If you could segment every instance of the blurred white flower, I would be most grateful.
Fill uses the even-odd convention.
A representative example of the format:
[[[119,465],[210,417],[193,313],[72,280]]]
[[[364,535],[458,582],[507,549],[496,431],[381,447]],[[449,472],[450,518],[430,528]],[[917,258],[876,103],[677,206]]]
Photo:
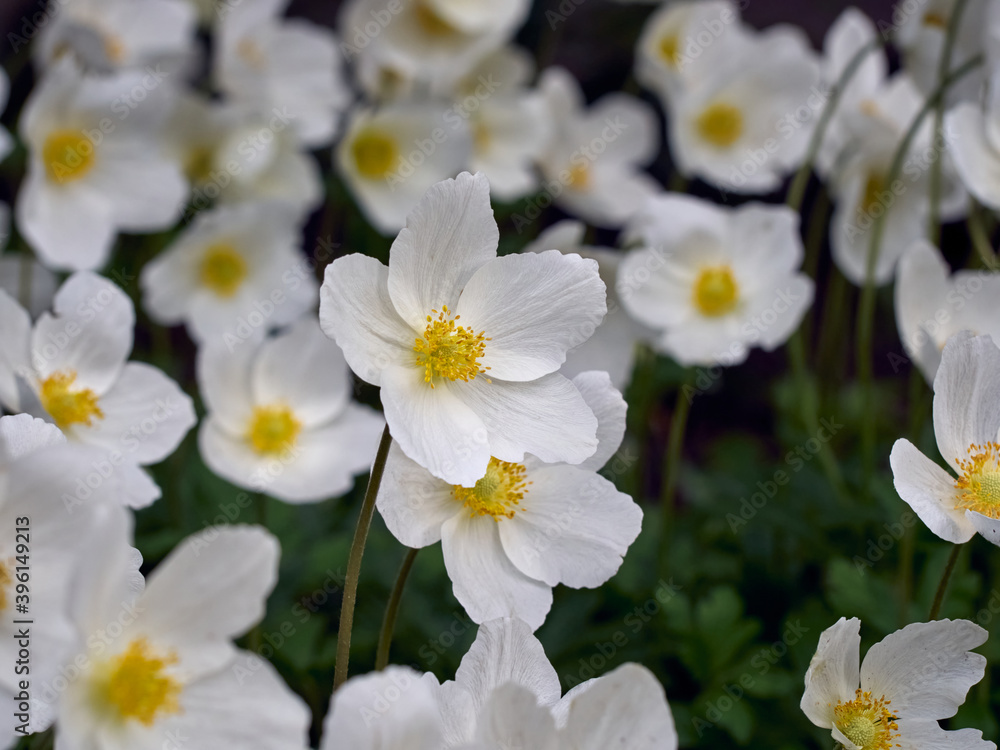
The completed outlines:
[[[543,252],[550,249],[557,249],[564,253],[575,253],[597,261],[601,278],[607,289],[607,314],[592,337],[569,352],[560,372],[571,378],[585,371],[602,370],[608,372],[615,388],[624,391],[631,379],[637,345],[641,341],[652,341],[655,335],[653,331],[634,319],[623,309],[615,285],[620,263],[626,254],[611,248],[584,246],[585,224],[572,220],[564,220],[543,231],[534,241],[524,248],[524,252]]]
[[[99,750],[122,742],[133,748],[162,748],[185,738],[183,745],[193,748],[240,747],[253,749],[306,747],[311,715],[304,702],[286,686],[269,662],[252,653],[236,649],[231,642],[264,616],[266,600],[277,579],[279,549],[277,539],[259,527],[231,526],[209,528],[184,540],[153,572],[146,586],[139,570],[141,556],[122,537],[91,546],[74,616],[80,633],[77,676],[56,700],[58,734],[71,737],[77,750]]]
[[[952,157],[959,175],[966,188],[979,202],[995,210],[1000,210],[1000,113],[1000,79],[994,76],[988,85],[983,104],[963,101],[945,114],[945,131],[949,135],[948,152]]]
[[[242,0],[220,6],[217,13],[214,68],[215,80],[221,91],[237,102],[264,116],[279,115],[287,119],[303,145],[313,148],[330,144],[336,132],[339,116],[351,100],[351,93],[343,77],[341,56],[338,52],[336,36],[329,30],[303,19],[285,19],[278,16],[288,4],[288,0]]]
[[[89,70],[103,74],[124,69],[141,69],[147,66],[175,69],[193,55],[196,18],[193,6],[183,0],[74,0],[60,4],[44,26],[33,48],[35,60],[43,68],[54,64],[60,58],[69,54]]]
[[[33,319],[50,307],[58,284],[55,275],[30,254],[6,254],[2,252],[6,245],[11,232],[10,209],[6,204],[0,203],[0,288],[13,298],[25,302],[29,313]]]
[[[71,59],[63,59],[53,66],[33,91],[20,115],[19,130],[29,150],[29,171],[17,197],[15,212],[17,226],[45,264],[58,269],[93,269],[105,264],[118,231],[145,232],[169,228],[179,217],[187,190],[179,166],[164,156],[159,131],[169,113],[171,98],[163,79],[155,73],[127,71],[100,78],[84,76]]]
[[[827,100],[827,92],[820,84],[820,64],[803,33],[794,27],[776,26],[751,36],[735,33],[724,38],[720,44],[728,44],[726,54],[713,55],[711,75],[706,69],[696,85],[691,85],[674,98],[668,125],[671,152],[680,172],[689,177],[697,177],[714,186],[737,193],[765,193],[778,189],[785,175],[798,166],[805,156],[812,130]]]
[[[130,299],[113,282],[83,270],[72,275],[60,288],[54,299],[53,314],[44,313],[32,327],[27,312],[0,290],[0,304],[7,322],[0,330],[7,356],[0,361],[0,398],[10,409],[31,411],[52,420],[70,440],[101,449],[106,455],[109,472],[118,472],[129,486],[125,501],[133,507],[143,507],[159,497],[159,489],[138,467],[159,462],[171,454],[196,421],[192,400],[161,370],[141,362],[126,362],[133,345],[134,308]]]
[[[299,249],[300,231],[294,212],[286,205],[268,202],[224,206],[200,213],[169,247],[143,268],[140,277],[143,294],[143,305],[151,318],[164,325],[186,324],[189,334],[199,343],[221,343],[232,349],[249,340],[262,338],[269,329],[291,322],[316,303],[318,285]]]
[[[456,597],[476,623],[510,615],[522,619],[534,629],[542,625],[552,602],[551,588],[560,583],[576,588],[600,586],[617,572],[626,551],[640,531],[642,512],[629,496],[619,492],[611,482],[596,473],[618,449],[624,433],[626,404],[604,371],[579,374],[573,381],[598,419],[598,451],[581,465],[545,464],[529,455],[519,464],[492,458],[484,475],[472,488],[452,485],[434,477],[392,445],[377,505],[386,525],[402,544],[417,548],[441,541],[445,564]]]
[[[822,633],[805,678],[805,690],[799,706],[814,725],[831,730],[832,739],[846,750],[890,750],[893,746],[920,750],[948,747],[958,750],[988,750],[996,745],[983,740],[981,731],[970,729],[944,731],[937,721],[954,716],[971,686],[982,680],[987,658],[969,651],[987,641],[988,631],[967,620],[941,620],[907,625],[871,647],[860,664],[860,620],[843,618]]]
[[[540,163],[544,177],[543,188],[555,203],[574,216],[601,227],[618,227],[648,198],[660,190],[656,181],[641,169],[656,156],[658,145],[656,117],[651,107],[635,97],[621,93],[608,94],[587,108],[578,82],[563,68],[548,68],[542,75],[539,86],[546,100],[553,129],[550,141],[544,151]]]
[[[352,386],[349,369],[337,345],[325,336],[312,316],[298,320],[287,330],[256,345],[251,343],[232,350],[218,343],[200,350],[197,370],[200,389],[208,412],[200,428],[199,443],[203,459],[213,471],[241,486],[290,502],[310,502],[341,495],[352,487],[354,475],[369,470],[384,423],[378,412],[351,401]]]
[[[588,338],[605,314],[605,290],[595,262],[557,252],[496,257],[499,235],[490,205],[488,179],[464,173],[434,186],[408,218],[406,225],[391,246],[389,267],[359,253],[339,258],[328,266],[321,292],[320,320],[324,331],[338,342],[354,372],[365,381],[381,386],[381,399],[391,434],[404,453],[444,481],[472,488],[486,473],[491,459],[520,463],[527,451],[546,461],[582,462],[596,450],[596,419],[579,392],[558,370],[568,351]]]
[[[781,345],[796,329],[813,299],[813,281],[798,270],[804,254],[798,231],[798,216],[788,208],[751,203],[732,210],[682,194],[665,194],[648,202],[627,227],[627,237],[643,246],[628,253],[618,269],[617,292],[623,306],[636,319],[661,333],[655,346],[684,365],[737,364],[745,360],[752,345],[770,351]]]
[[[335,150],[336,165],[369,222],[382,234],[393,234],[403,228],[407,217],[431,186],[456,174],[468,164],[472,150],[472,138],[469,123],[438,102],[394,102],[379,108],[358,108],[351,113],[344,135]]]
[[[977,532],[1000,547],[1000,351],[989,335],[976,336],[966,331],[952,336],[945,345],[934,381],[933,419],[938,449],[946,462],[958,476],[954,478],[905,439],[898,439],[889,455],[896,491],[935,535],[952,543],[967,543]]]
[[[949,338],[958,331],[967,330],[977,334],[987,334],[1000,341],[1000,274],[984,271],[960,270],[952,275],[948,265],[937,248],[924,240],[915,244],[900,260],[895,287],[895,306],[897,325],[906,355],[913,360],[929,383],[933,383],[941,360],[941,352]]]

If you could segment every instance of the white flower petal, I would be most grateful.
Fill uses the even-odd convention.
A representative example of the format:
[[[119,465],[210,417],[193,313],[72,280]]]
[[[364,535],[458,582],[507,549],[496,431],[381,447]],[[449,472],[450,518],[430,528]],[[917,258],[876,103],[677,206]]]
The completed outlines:
[[[455,496],[451,485],[436,477],[404,454],[394,440],[391,446],[377,500],[377,507],[390,532],[404,545],[414,548],[421,548],[441,540],[441,527],[445,521],[463,511]]]
[[[41,448],[66,442],[65,437],[56,426],[27,414],[0,416],[0,466]]]
[[[19,400],[17,377],[30,375],[30,356],[31,320],[26,310],[4,291],[0,289],[0,402],[10,409],[17,409]]]
[[[511,381],[529,381],[555,371],[565,362],[566,352],[590,337],[606,313],[606,288],[600,278],[596,261],[551,250],[546,252],[504,256],[485,264],[468,280],[457,307],[463,324],[488,338],[480,365],[488,370],[488,376]]]
[[[388,285],[389,270],[375,259],[357,253],[336,260],[327,267],[320,293],[321,297],[319,319],[323,331],[337,342],[353,371],[362,379],[375,385],[381,385],[381,373],[386,367],[412,357],[416,334],[399,316],[389,296]]]
[[[525,453],[529,453],[548,463],[562,462],[578,464],[593,455],[597,447],[597,420],[578,389],[564,376],[554,373],[529,382],[509,382],[498,380],[489,383],[481,376],[467,383],[456,384],[455,394],[484,424],[489,443],[488,453],[502,461],[523,462]],[[485,463],[476,480],[485,474]]]
[[[919,748],[923,750],[995,750],[996,744],[984,739],[980,730],[968,728],[949,731],[942,729],[937,721],[909,718],[899,723],[899,742],[903,748]]]
[[[552,603],[551,587],[524,575],[511,562],[501,544],[496,520],[488,516],[471,516],[467,513],[460,513],[445,522],[442,527],[442,548],[445,564],[456,597],[473,620],[480,623],[501,617],[519,617],[535,630],[543,623]]]
[[[627,405],[622,395],[614,385],[608,372],[600,371],[587,371],[576,375],[572,380],[597,419],[598,423],[597,432],[598,447],[596,452],[582,463],[578,464],[579,468],[598,472],[619,449],[625,433],[626,425]]]
[[[977,104],[970,102],[961,102],[945,115],[945,128],[949,136],[949,150],[957,170],[964,184],[977,200],[995,210],[1000,209],[1000,153],[995,151],[987,136],[983,113]]]
[[[922,240],[913,245],[901,259],[898,266],[894,300],[896,320],[904,350],[914,361],[928,381],[932,382],[938,368],[940,357],[935,346],[924,347],[930,337],[924,329],[924,324],[934,319],[950,290],[948,279],[950,269],[938,249],[928,241]],[[935,355],[933,361],[922,355],[929,348]]]
[[[924,623],[913,623],[891,634],[870,648],[861,666],[861,688],[876,697],[884,695],[892,701],[892,713],[902,720],[909,718],[937,720],[952,717],[964,701],[968,690],[982,679],[987,661],[985,657],[970,651],[986,642],[989,632],[967,620],[938,620]]]
[[[538,704],[536,696],[529,690],[516,684],[508,683],[497,688],[478,717],[477,738],[488,748],[530,748],[534,750],[554,750],[558,747],[556,727],[550,709]]]
[[[901,498],[912,508],[931,531],[944,540],[954,543],[965,543],[975,534],[975,528],[966,518],[963,511],[955,507],[958,494],[954,479],[938,465],[925,456],[907,439],[896,440],[890,455],[890,464],[893,474],[895,487]]]
[[[610,481],[593,472],[566,465],[553,465],[534,468],[527,473],[530,484],[514,518],[500,520],[499,531],[504,550],[517,568],[528,576],[554,586],[561,583],[574,588],[600,586],[617,572],[628,549],[641,530],[642,512],[629,496],[618,491]]]
[[[434,185],[407,218],[406,225],[391,246],[388,279],[389,294],[400,316],[415,329],[422,330],[432,309],[440,311],[444,305],[455,311],[462,290],[479,267],[496,257],[499,234],[490,204],[488,179],[481,172],[474,175],[464,172],[453,180],[449,179]]]
[[[997,440],[1000,423],[1000,350],[989,336],[972,336],[966,333],[953,335],[942,352],[942,360],[934,382],[933,417],[935,434],[940,452],[950,465],[967,457],[970,444],[983,445]]]
[[[860,620],[856,618],[847,619],[842,617],[839,621],[821,634],[818,645],[805,677],[805,690],[799,707],[815,725],[825,728],[833,727],[833,706],[840,702],[852,700],[859,685]]]
[[[985,539],[995,545],[1000,546],[1000,520],[994,519],[974,511],[966,510],[966,518]]]
[[[253,343],[244,343],[231,350],[222,344],[217,343],[199,347],[196,362],[196,369],[199,388],[210,418],[217,421],[231,436],[242,436],[246,433],[255,406],[248,375],[257,350]]]
[[[248,489],[267,491],[271,481],[264,482],[262,478],[271,476],[267,471],[267,460],[255,452],[244,435],[231,433],[214,415],[209,415],[202,421],[198,435],[198,440],[201,457],[210,470],[238,486]],[[284,463],[277,457],[277,465],[283,467]]]

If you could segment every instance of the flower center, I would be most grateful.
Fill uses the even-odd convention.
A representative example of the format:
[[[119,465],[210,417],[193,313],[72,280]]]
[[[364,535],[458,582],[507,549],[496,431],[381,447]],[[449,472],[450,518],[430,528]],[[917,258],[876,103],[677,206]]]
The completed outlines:
[[[680,42],[678,34],[675,32],[666,35],[661,38],[659,42],[658,49],[659,54],[664,63],[670,68],[677,69],[680,57]]]
[[[14,581],[14,578],[11,570],[12,566],[11,561],[8,562],[0,561],[0,612],[2,612],[7,608],[8,602],[8,589]]]
[[[258,44],[253,39],[247,38],[242,38],[237,44],[235,49],[237,56],[241,59],[251,68],[258,70],[263,70],[267,64],[267,58],[265,54]]]
[[[460,380],[467,382],[491,368],[481,368],[478,361],[485,353],[485,342],[491,340],[482,333],[476,334],[471,330],[455,323],[461,317],[457,315],[452,318],[448,308],[445,304],[440,312],[432,309],[432,315],[427,315],[427,324],[422,338],[415,338],[416,365],[425,369],[425,382],[434,387],[434,377],[443,377],[453,381]]]
[[[90,426],[94,418],[103,420],[104,416],[98,404],[98,396],[89,388],[72,388],[76,378],[76,371],[70,371],[54,373],[41,383],[39,397],[42,405],[51,416],[60,429],[65,429],[72,424],[81,423]]]
[[[873,218],[877,216],[886,209],[882,206],[881,196],[886,188],[885,178],[880,173],[870,173],[867,177],[864,192],[861,203],[861,210],[863,214]]]
[[[85,176],[94,165],[95,147],[82,130],[65,129],[55,131],[48,135],[42,147],[42,159],[49,181],[61,184],[72,182]]]
[[[573,166],[569,171],[568,183],[571,188],[578,190],[585,190],[589,188],[591,184],[591,171],[589,165],[585,163],[581,163]]]
[[[693,298],[695,307],[705,316],[714,317],[721,316],[733,310],[738,302],[739,288],[729,267],[723,266],[704,268],[695,281]]]
[[[418,0],[415,4],[415,12],[417,21],[421,29],[428,35],[438,37],[450,35],[456,33],[456,29],[447,21],[438,14],[435,9],[430,6],[426,0]]]
[[[200,268],[200,276],[202,284],[220,296],[229,297],[235,293],[247,275],[247,264],[242,255],[231,245],[227,243],[218,243],[208,247],[203,256]]]
[[[962,474],[956,481],[956,487],[962,492],[955,507],[972,510],[994,519],[1000,519],[1000,444],[993,442],[982,445],[970,445],[967,460],[957,460],[958,466]]]
[[[941,14],[930,11],[923,16],[922,20],[923,26],[942,29],[947,29],[948,23],[947,19]]]
[[[486,473],[472,488],[453,486],[454,497],[470,510],[470,517],[489,515],[497,522],[504,518],[513,518],[531,482],[525,480],[526,470],[522,464],[506,462],[491,457]]]
[[[891,702],[884,697],[873,699],[871,693],[857,689],[855,699],[847,703],[839,702],[834,709],[834,723],[849,740],[864,750],[888,750],[894,745],[893,740],[899,738],[898,727],[888,707]]]
[[[116,36],[110,35],[104,39],[104,50],[106,58],[111,62],[118,64],[122,63],[125,59],[126,47],[120,38]]]
[[[184,161],[184,170],[186,175],[192,183],[199,184],[209,181],[214,164],[214,150],[206,146],[192,148],[188,153],[187,157]]]
[[[704,109],[697,119],[696,128],[702,139],[716,148],[727,148],[731,146],[739,139],[743,132],[743,116],[739,108],[723,102],[715,102]]]
[[[264,455],[281,453],[293,447],[303,426],[289,407],[281,405],[276,406],[256,407],[251,418],[247,438],[255,451],[259,454]]]
[[[147,727],[152,726],[160,715],[181,713],[178,698],[182,688],[177,680],[165,673],[168,667],[178,662],[176,654],[157,655],[144,637],[132,641],[124,652],[112,660],[107,673],[97,686],[96,698],[101,706],[110,709],[121,722],[133,719]]]
[[[370,128],[361,131],[354,139],[351,145],[351,153],[358,171],[363,177],[370,179],[379,179],[387,177],[396,167],[399,160],[399,150],[394,138],[382,131]]]

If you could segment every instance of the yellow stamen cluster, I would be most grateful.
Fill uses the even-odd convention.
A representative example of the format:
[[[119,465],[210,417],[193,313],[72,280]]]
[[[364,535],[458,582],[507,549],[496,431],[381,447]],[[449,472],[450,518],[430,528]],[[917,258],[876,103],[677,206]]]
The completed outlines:
[[[425,0],[417,0],[415,4],[415,14],[418,24],[423,31],[430,36],[439,37],[455,34],[458,31],[446,20]]]
[[[180,713],[179,697],[181,692],[181,686],[178,680],[166,673],[168,668],[179,661],[173,652],[163,655],[156,654],[144,637],[132,641],[124,652],[113,659],[105,675],[97,684],[96,698],[100,707],[109,709],[118,721],[134,720],[149,728],[163,715]]]
[[[116,64],[120,64],[125,60],[126,48],[120,37],[108,35],[104,41],[104,52],[108,60]]]
[[[709,317],[717,317],[727,314],[736,307],[739,297],[739,287],[729,266],[721,265],[702,269],[695,281],[693,291],[693,303],[697,310],[702,314]]]
[[[14,578],[9,565],[3,561],[0,561],[0,612],[2,612],[7,608],[8,602],[8,597],[7,590],[13,582]]]
[[[743,116],[740,109],[724,102],[714,102],[706,107],[698,117],[695,123],[696,129],[701,138],[710,145],[721,149],[728,148],[738,141],[743,132]]]
[[[849,740],[864,750],[888,750],[894,746],[902,747],[892,741],[900,736],[896,719],[888,708],[891,702],[883,696],[874,700],[871,693],[857,689],[855,699],[846,703],[840,702],[834,709],[834,724]]]
[[[433,310],[431,315],[426,316],[427,324],[422,338],[415,338],[416,365],[425,369],[424,381],[434,387],[434,378],[439,377],[467,382],[491,368],[481,368],[477,360],[485,354],[485,342],[491,339],[455,323],[461,316],[452,317],[448,305],[443,305],[441,311]]]
[[[98,396],[90,389],[73,387],[76,377],[76,371],[56,372],[40,383],[39,398],[43,407],[52,417],[58,427],[63,430],[74,424],[92,425],[94,419],[103,419],[104,415],[98,404]]]
[[[254,409],[247,435],[247,439],[257,454],[270,455],[281,453],[293,448],[303,425],[288,406],[280,405],[273,406],[259,406]]]
[[[491,457],[486,473],[472,488],[453,486],[454,497],[470,510],[470,517],[489,515],[497,522],[504,518],[513,518],[520,505],[531,482],[526,480],[526,468],[521,464],[506,462]]]
[[[876,217],[886,210],[881,204],[881,195],[886,189],[886,182],[884,176],[878,173],[870,173],[867,177],[863,196],[860,207],[862,213],[870,217]]]
[[[1000,519],[1000,444],[992,441],[983,445],[970,445],[968,451],[969,459],[956,461],[961,475],[956,481],[956,486],[961,492],[956,508],[972,510],[994,519]]]
[[[924,26],[946,30],[948,26],[948,19],[944,16],[938,13],[929,10],[922,18],[922,22]]]
[[[248,274],[248,269],[246,260],[233,245],[226,243],[216,243],[206,248],[202,257],[200,268],[200,278],[201,284],[222,297],[230,297],[234,295]]]
[[[247,38],[243,38],[236,44],[236,54],[241,59],[250,67],[257,70],[263,70],[267,64],[267,57],[264,52],[254,40]]]
[[[575,190],[587,190],[591,185],[591,171],[589,165],[585,163],[575,164],[569,171],[568,185]]]
[[[669,68],[677,69],[680,58],[680,41],[677,33],[673,32],[664,36],[659,40],[658,51],[660,56],[663,61]]]
[[[66,184],[82,178],[91,170],[95,162],[95,146],[82,130],[62,129],[49,134],[42,146],[42,160],[49,181],[61,184]]]
[[[370,179],[381,179],[386,177],[396,169],[399,161],[399,149],[395,139],[390,135],[380,130],[373,128],[365,128],[356,135],[351,143],[350,149],[357,171],[364,177]]]

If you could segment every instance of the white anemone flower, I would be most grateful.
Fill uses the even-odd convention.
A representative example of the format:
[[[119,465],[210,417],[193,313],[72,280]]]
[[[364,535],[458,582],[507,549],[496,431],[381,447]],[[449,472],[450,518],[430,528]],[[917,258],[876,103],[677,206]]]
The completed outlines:
[[[140,276],[144,306],[151,318],[164,325],[185,323],[191,336],[200,343],[219,342],[232,349],[249,340],[262,338],[269,328],[287,324],[315,305],[318,285],[311,274],[300,272],[306,261],[299,249],[300,233],[295,212],[283,203],[262,202],[224,206],[200,213],[170,246],[144,267]]]
[[[188,189],[179,166],[163,155],[158,129],[164,124],[170,103],[167,88],[159,74],[127,71],[104,77],[85,77],[72,60],[64,59],[52,67],[33,91],[21,115],[18,126],[30,153],[28,173],[17,197],[15,213],[18,228],[46,264],[58,269],[94,269],[106,263],[117,232],[146,232],[169,228],[179,218]]]
[[[803,256],[797,215],[788,208],[751,203],[732,210],[682,194],[665,194],[647,203],[630,224],[627,236],[643,245],[627,254],[620,266],[616,289],[625,311],[660,334],[655,346],[684,365],[737,364],[745,360],[752,345],[772,352],[794,332],[813,299],[813,281],[799,271]]]
[[[713,57],[715,69],[695,86],[688,87],[675,99],[668,125],[671,153],[681,173],[689,177],[697,177],[714,186],[737,193],[765,193],[777,189],[786,175],[800,164],[805,156],[813,127],[826,101],[826,93],[820,89],[820,63],[801,30],[785,26],[778,26],[750,36],[734,35],[730,53]]]
[[[941,360],[941,352],[950,337],[962,330],[989,335],[996,341],[1000,341],[1000,273],[977,270],[959,270],[953,274],[938,249],[927,241],[919,241],[900,260],[895,287],[895,306],[897,325],[906,355],[913,360],[928,382],[932,384]]]
[[[542,75],[539,85],[547,103],[554,131],[539,163],[544,176],[543,187],[555,203],[574,216],[601,227],[617,228],[647,199],[659,191],[659,184],[641,168],[653,161],[658,149],[657,120],[651,107],[635,97],[621,93],[608,94],[587,108],[578,82],[563,68],[549,68]]]
[[[342,74],[342,60],[332,31],[302,19],[284,19],[279,17],[289,0],[242,0],[221,5],[217,15],[215,58],[215,79],[220,89],[233,100],[259,113],[279,112],[291,119],[291,127],[303,145],[312,148],[328,145],[335,135],[340,114],[351,100],[351,94]]]
[[[250,344],[231,350],[223,345],[206,346],[199,353],[197,369],[199,384],[208,412],[199,432],[199,448],[208,467],[235,484],[290,502],[310,502],[340,495],[352,487],[354,475],[369,470],[384,423],[378,412],[351,401],[352,385],[349,368],[336,344],[324,335],[314,317],[306,317],[259,345]]]
[[[7,747],[19,733],[44,731],[51,719],[38,710],[38,691],[58,675],[72,655],[77,633],[69,617],[77,570],[86,558],[87,546],[95,539],[104,539],[115,518],[124,523],[127,515],[118,497],[119,485],[112,477],[102,481],[84,507],[67,509],[62,496],[75,491],[75,482],[94,472],[93,462],[101,460],[101,452],[68,443],[56,427],[27,414],[0,417],[0,525],[6,532],[0,540],[0,659],[12,667],[0,673],[0,696],[9,708],[0,719],[0,746]],[[23,658],[22,645],[31,651],[29,671],[13,669]],[[29,632],[29,644],[18,644],[24,629]],[[29,594],[17,591],[20,583],[27,583]],[[30,683],[26,690],[21,682]]]
[[[400,542],[414,549],[441,541],[444,560],[456,597],[476,623],[509,615],[522,619],[534,628],[540,627],[552,603],[551,589],[560,582],[575,588],[600,586],[617,572],[625,553],[640,531],[642,512],[630,498],[596,473],[616,452],[624,435],[626,404],[604,371],[582,373],[572,380],[598,418],[598,451],[581,465],[545,464],[530,455],[518,463],[494,459],[474,487],[454,486],[429,474],[395,447],[391,448],[377,506],[387,526]]]
[[[560,682],[542,647],[526,624],[516,619],[501,619],[483,623],[470,650],[463,658],[454,680],[443,683],[438,689],[438,699],[445,728],[444,747],[516,748],[600,750],[613,747],[634,750],[676,750],[679,741],[664,689],[648,669],[630,662],[603,676],[586,681],[560,698]]]
[[[357,253],[337,259],[327,267],[321,293],[320,319],[324,332],[336,340],[354,372],[365,381],[381,387],[381,398],[390,431],[403,453],[445,481],[472,488],[486,473],[491,460],[522,462],[526,451],[547,462],[581,463],[597,449],[597,420],[574,384],[557,372],[568,351],[588,338],[606,313],[605,290],[594,261],[554,252],[496,257],[499,233],[490,205],[488,180],[482,175],[463,174],[434,186],[408,218],[406,226],[391,245],[389,266]]]
[[[984,104],[963,101],[945,114],[945,129],[949,135],[948,148],[960,177],[968,191],[981,203],[995,210],[1000,210],[1000,82],[994,77],[988,86]]]
[[[394,102],[379,108],[358,108],[351,113],[345,132],[335,150],[336,165],[369,222],[383,235],[398,232],[404,225],[408,216],[431,186],[456,174],[468,164],[472,150],[472,138],[468,123],[438,102]]]
[[[310,713],[304,702],[285,685],[272,665],[254,654],[236,649],[230,640],[247,631],[264,616],[266,600],[277,579],[279,550],[277,539],[259,527],[231,526],[209,528],[184,540],[153,572],[146,585],[138,569],[142,557],[122,538],[92,548],[85,567],[75,617],[81,636],[76,662],[81,671],[56,702],[58,734],[71,740],[73,750],[99,750],[113,746],[152,750],[179,743],[194,750],[229,746],[260,750],[306,748]]]
[[[561,372],[571,378],[583,372],[594,370],[605,370],[610,376],[612,385],[619,390],[625,390],[631,378],[638,342],[653,341],[654,332],[628,315],[622,305],[615,287],[619,267],[625,253],[611,248],[584,245],[585,225],[573,220],[563,220],[543,231],[534,241],[524,248],[524,252],[543,252],[550,249],[557,249],[564,253],[574,253],[597,261],[601,278],[607,288],[607,301],[608,313],[591,338],[568,353]]]
[[[175,67],[193,54],[196,20],[195,8],[183,0],[74,0],[60,6],[43,28],[33,49],[36,61],[43,67],[50,66],[68,52],[89,70],[102,74],[129,68],[139,69],[160,65]]]
[[[325,721],[319,750],[335,750],[346,747],[356,750],[441,750],[443,727],[436,699],[435,682],[425,679],[417,672],[409,667],[389,666],[385,670],[352,678],[344,683],[333,695]]]
[[[0,397],[11,410],[29,410],[54,422],[70,440],[104,450],[111,471],[117,471],[130,486],[126,502],[133,507],[143,507],[159,497],[159,489],[139,467],[160,462],[174,451],[196,420],[192,401],[163,371],[144,363],[126,361],[133,346],[134,307],[126,294],[112,282],[85,270],[72,275],[61,287],[54,298],[53,314],[45,313],[32,326],[27,313],[1,291],[0,304],[9,323],[0,328],[7,357],[0,361]]]
[[[860,620],[843,618],[822,633],[805,678],[805,690],[799,707],[817,727],[831,730],[832,739],[846,750],[889,750],[895,746],[923,750],[946,747],[962,750],[991,750],[997,746],[982,739],[981,731],[970,729],[947,731],[941,728],[938,721],[954,716],[971,686],[982,680],[987,658],[969,651],[986,642],[988,631],[967,620],[941,620],[907,625],[871,647],[860,661]]]
[[[955,544],[968,542],[977,531],[994,544],[1000,545],[1000,351],[989,335],[975,336],[967,331],[952,336],[945,345],[934,382],[933,421],[938,450],[957,476],[952,476],[905,439],[897,440],[889,456],[896,491],[935,535]]]

